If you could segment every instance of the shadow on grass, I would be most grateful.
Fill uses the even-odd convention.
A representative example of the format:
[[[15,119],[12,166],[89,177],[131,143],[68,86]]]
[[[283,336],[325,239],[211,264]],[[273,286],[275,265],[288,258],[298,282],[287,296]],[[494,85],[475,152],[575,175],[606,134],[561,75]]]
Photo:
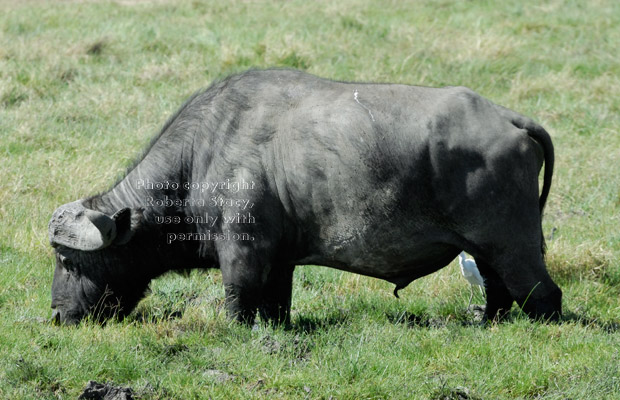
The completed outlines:
[[[327,316],[298,316],[286,329],[296,333],[310,334],[322,330],[327,330],[333,327],[341,326],[347,322],[349,318],[343,312],[334,312]]]
[[[519,309],[514,309],[498,321],[486,321],[482,320],[481,315],[473,315],[469,311],[462,316],[451,315],[442,317],[433,316],[426,314],[416,314],[406,311],[402,312],[386,313],[387,320],[393,324],[403,324],[410,328],[441,328],[455,324],[463,326],[486,326],[498,323],[510,323],[520,319],[528,319]],[[598,319],[581,315],[569,311],[564,313],[563,317],[558,322],[552,321],[544,322],[548,324],[555,324],[572,323],[601,330],[606,333],[614,334],[620,331],[620,321],[602,321]],[[484,309],[478,305],[473,313],[483,313]]]
[[[138,311],[135,311],[124,319],[127,321],[149,324],[157,323],[162,321],[166,321],[178,319],[182,318],[183,314],[185,310],[167,310],[164,312],[151,312],[148,310],[142,310]]]
[[[455,324],[463,326],[482,326],[488,323],[481,318],[484,313],[484,306],[472,305],[469,310],[464,311],[462,314],[451,314],[444,316],[432,316],[426,313],[417,314],[406,311],[392,312],[385,314],[389,322],[393,324],[403,324],[411,328],[441,328]]]
[[[585,327],[590,327],[598,329],[603,331],[607,333],[614,334],[620,331],[620,321],[602,321],[596,318],[589,317],[582,315],[577,314],[569,311],[565,312],[560,322],[567,323],[572,323],[579,324]]]

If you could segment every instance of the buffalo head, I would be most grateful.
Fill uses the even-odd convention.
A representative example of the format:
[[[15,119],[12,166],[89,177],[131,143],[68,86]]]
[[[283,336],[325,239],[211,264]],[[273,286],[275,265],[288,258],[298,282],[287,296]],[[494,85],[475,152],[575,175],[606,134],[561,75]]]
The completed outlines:
[[[60,206],[54,213],[49,225],[49,240],[55,250],[56,266],[52,286],[52,297],[53,321],[76,325],[84,316],[91,314],[98,319],[106,319],[113,315],[123,316],[132,310],[143,295],[148,283],[135,267],[138,256],[130,244],[138,228],[142,216],[140,212],[126,208],[109,215],[85,207],[82,200]]]

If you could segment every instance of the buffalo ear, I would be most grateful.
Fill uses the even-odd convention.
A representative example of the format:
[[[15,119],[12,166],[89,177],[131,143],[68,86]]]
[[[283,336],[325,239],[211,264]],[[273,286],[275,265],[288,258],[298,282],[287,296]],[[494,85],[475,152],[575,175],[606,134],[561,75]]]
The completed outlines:
[[[113,243],[115,245],[124,245],[130,241],[141,224],[143,217],[143,210],[139,209],[123,208],[115,213],[112,218],[116,225],[116,237]]]

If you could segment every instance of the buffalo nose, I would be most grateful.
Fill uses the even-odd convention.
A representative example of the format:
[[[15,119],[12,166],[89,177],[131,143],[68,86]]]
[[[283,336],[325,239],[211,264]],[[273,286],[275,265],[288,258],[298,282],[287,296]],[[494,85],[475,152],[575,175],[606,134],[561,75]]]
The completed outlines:
[[[52,315],[50,321],[53,324],[59,324],[61,320],[61,315],[59,310],[55,309],[53,309]]]

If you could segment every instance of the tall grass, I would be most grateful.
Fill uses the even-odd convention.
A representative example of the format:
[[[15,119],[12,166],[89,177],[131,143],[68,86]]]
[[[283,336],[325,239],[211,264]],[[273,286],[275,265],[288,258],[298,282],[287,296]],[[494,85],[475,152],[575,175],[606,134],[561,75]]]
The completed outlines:
[[[232,398],[337,398],[504,399],[509,398],[582,399],[620,399],[620,262],[620,3],[613,1],[475,1],[242,1],[17,1],[0,0],[0,398],[76,398],[90,379],[133,388],[140,399]],[[166,276],[152,283],[152,292],[129,319],[100,326],[87,320],[75,329],[48,325],[53,260],[47,240],[47,222],[56,206],[107,189],[187,96],[214,79],[249,67],[290,66],[333,79],[397,82],[430,86],[464,85],[505,106],[534,117],[551,132],[556,149],[556,170],[544,223],[548,244],[548,268],[564,291],[565,320],[554,326],[528,321],[515,309],[505,323],[481,326],[464,310],[470,290],[453,265],[411,284],[396,300],[386,282],[317,267],[299,267],[295,274],[292,329],[286,330],[259,326],[251,330],[226,321],[219,271],[195,271],[188,277]]]

